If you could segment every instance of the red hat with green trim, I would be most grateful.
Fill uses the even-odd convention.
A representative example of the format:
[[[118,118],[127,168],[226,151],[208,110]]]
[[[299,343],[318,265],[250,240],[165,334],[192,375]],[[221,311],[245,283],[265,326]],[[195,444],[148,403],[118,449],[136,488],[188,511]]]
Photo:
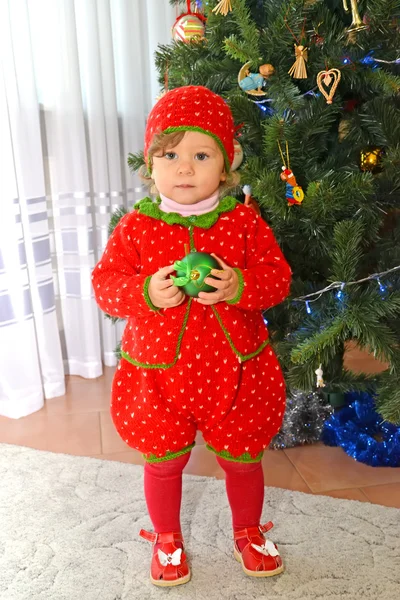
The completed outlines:
[[[156,104],[151,111],[146,124],[144,156],[149,168],[148,152],[155,134],[194,130],[207,134],[214,138],[223,153],[226,171],[229,172],[234,158],[234,135],[235,131],[233,117],[229,107],[222,97],[203,86],[184,86],[168,91]]]

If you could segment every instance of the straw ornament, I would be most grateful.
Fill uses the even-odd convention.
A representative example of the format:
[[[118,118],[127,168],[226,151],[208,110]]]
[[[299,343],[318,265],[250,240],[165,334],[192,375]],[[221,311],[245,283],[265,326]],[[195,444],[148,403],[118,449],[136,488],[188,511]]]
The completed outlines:
[[[212,11],[216,14],[221,14],[225,16],[229,13],[228,12],[232,11],[232,1],[230,0],[221,0],[217,5]]]
[[[317,85],[319,89],[327,101],[327,104],[332,104],[333,98],[341,78],[341,73],[339,69],[335,68],[319,72],[317,76]],[[326,88],[329,88],[328,92]]]

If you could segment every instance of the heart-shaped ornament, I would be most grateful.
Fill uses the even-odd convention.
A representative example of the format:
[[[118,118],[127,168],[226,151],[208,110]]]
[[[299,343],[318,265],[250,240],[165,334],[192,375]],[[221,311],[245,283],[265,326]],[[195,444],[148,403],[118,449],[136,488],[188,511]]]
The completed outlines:
[[[328,104],[332,104],[333,98],[341,78],[341,73],[339,69],[335,68],[319,72],[317,76],[317,85],[320,91],[326,99]]]

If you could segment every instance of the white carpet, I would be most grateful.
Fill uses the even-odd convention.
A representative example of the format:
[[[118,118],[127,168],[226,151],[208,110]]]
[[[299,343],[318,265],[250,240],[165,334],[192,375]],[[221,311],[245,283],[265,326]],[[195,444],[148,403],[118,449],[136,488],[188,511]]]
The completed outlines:
[[[140,528],[150,528],[142,492],[142,468],[134,465],[39,451],[0,443],[0,599],[8,600],[150,600],[163,598],[189,600],[300,600],[304,599],[393,600],[400,597],[400,513],[398,509],[271,488],[266,489],[264,519],[275,522],[270,538],[278,543],[287,569],[284,574],[270,579],[251,579],[244,574],[232,555],[230,516],[222,480],[185,475],[184,486],[183,523],[187,551],[191,559],[193,577],[190,583],[179,588],[161,589],[152,586],[148,578],[151,545],[136,536]]]

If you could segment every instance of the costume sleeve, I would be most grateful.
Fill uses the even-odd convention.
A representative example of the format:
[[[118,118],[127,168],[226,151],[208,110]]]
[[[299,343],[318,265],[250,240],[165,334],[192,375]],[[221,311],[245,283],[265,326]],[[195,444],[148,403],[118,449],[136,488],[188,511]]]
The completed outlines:
[[[248,225],[246,235],[246,268],[242,269],[235,268],[239,278],[239,290],[237,296],[233,299],[226,302],[239,308],[247,310],[264,310],[270,308],[284,300],[289,293],[291,280],[291,270],[283,255],[271,229],[261,217],[256,214]]]
[[[101,310],[114,317],[126,319],[133,315],[146,316],[159,309],[152,304],[148,292],[148,287],[151,277],[141,274],[140,256],[137,246],[137,214],[133,212],[126,215],[119,221],[108,241],[102,257],[95,267],[92,274],[92,283],[96,300]]]

